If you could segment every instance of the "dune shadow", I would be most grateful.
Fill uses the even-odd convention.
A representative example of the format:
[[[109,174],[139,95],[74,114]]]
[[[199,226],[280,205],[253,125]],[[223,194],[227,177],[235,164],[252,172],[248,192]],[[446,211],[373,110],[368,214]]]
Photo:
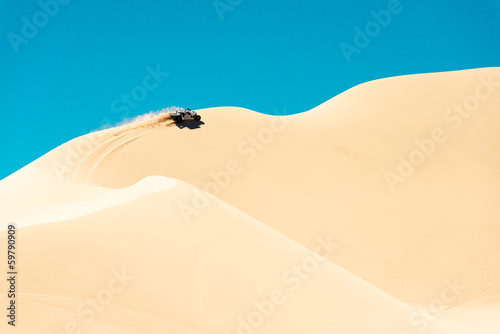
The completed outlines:
[[[181,123],[175,123],[176,126],[181,129],[187,128],[192,130],[201,128],[201,126],[205,124],[204,122],[200,120],[200,121],[189,120]]]

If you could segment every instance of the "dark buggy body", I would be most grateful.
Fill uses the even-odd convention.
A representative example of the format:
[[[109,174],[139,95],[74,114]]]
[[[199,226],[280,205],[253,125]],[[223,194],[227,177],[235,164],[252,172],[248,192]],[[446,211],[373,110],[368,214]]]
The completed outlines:
[[[178,109],[174,111],[170,112],[171,118],[175,123],[181,123],[185,120],[191,119],[196,121],[200,121],[201,120],[201,116],[196,113],[197,112],[191,110],[189,108],[185,109]]]

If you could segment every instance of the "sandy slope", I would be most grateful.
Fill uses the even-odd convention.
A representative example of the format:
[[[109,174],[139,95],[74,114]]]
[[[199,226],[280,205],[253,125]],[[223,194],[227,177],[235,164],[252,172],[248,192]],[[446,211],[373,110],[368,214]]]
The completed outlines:
[[[294,242],[218,200],[214,200],[202,222],[189,225],[183,224],[176,207],[192,196],[193,187],[180,182],[172,189],[144,196],[133,201],[72,220],[26,227],[19,231],[20,247],[20,300],[18,333],[59,333],[67,327],[87,333],[247,333],[257,329],[262,333],[323,333],[340,332],[363,333],[398,333],[411,328],[410,321],[424,318],[414,310],[335,265],[322,259]],[[437,320],[430,323],[431,333],[473,333]],[[291,273],[295,264],[304,268],[300,275]],[[318,250],[322,256],[333,252],[327,247]],[[327,238],[317,245],[329,243]],[[0,286],[5,292],[5,283]]]
[[[494,333],[500,326],[495,316],[498,310],[500,246],[497,130],[500,122],[498,85],[482,88],[480,77],[500,80],[498,68],[394,78],[363,84],[306,113],[290,117],[272,117],[233,107],[201,110],[204,124],[187,123],[180,128],[163,118],[80,137],[60,147],[0,183],[2,223],[13,221],[19,225],[20,292],[19,326],[15,331],[0,322],[1,329],[21,333],[80,332],[85,333],[397,333]],[[399,154],[407,158],[417,147],[414,141],[431,138],[434,128],[441,128],[448,138],[437,143],[423,163],[392,189],[385,179],[386,171],[397,172]],[[459,124],[456,113],[446,111],[456,103],[471,102],[478,93],[482,99],[478,108]],[[1,281],[0,300],[6,302],[6,281]],[[215,199],[197,188],[215,193]],[[97,298],[94,312],[88,304]],[[328,262],[311,251],[329,258]]]
[[[399,77],[371,82],[352,89],[311,111],[292,117],[276,118],[237,108],[216,108],[202,111],[204,124],[197,130],[167,128],[140,138],[117,151],[95,169],[91,177],[95,184],[116,188],[130,185],[148,175],[163,175],[180,179],[211,192],[223,200],[306,246],[312,247],[317,234],[331,233],[344,246],[334,262],[406,302],[427,304],[439,295],[448,280],[458,280],[468,288],[460,295],[460,303],[500,292],[500,268],[496,264],[500,256],[500,187],[499,170],[500,162],[498,129],[500,125],[500,68]],[[419,148],[415,141],[425,143],[431,153],[415,171],[391,189],[385,178],[387,172],[397,173],[400,155],[406,159]],[[490,94],[468,117],[447,110],[457,104],[470,103],[471,96]],[[436,128],[443,130],[439,143],[428,144]],[[496,86],[480,88],[489,77],[497,81]],[[202,211],[190,215],[190,220],[204,219]],[[214,179],[218,179],[220,186],[214,187]],[[229,170],[235,174],[226,179]]]
[[[14,329],[1,322],[2,333],[233,333],[251,333],[255,330],[264,333],[329,333],[333,331],[360,333],[399,333],[416,328],[413,322],[425,319],[423,314],[375,288],[325,259],[333,257],[340,246],[327,235],[318,235],[316,253],[310,251],[219,200],[213,198],[205,210],[203,220],[187,224],[178,209],[200,191],[180,181],[158,176],[147,177],[131,187],[122,189],[108,189],[57,177],[44,171],[44,167],[65,160],[66,147],[61,147],[0,183],[2,194],[10,193],[9,206],[2,206],[2,212],[18,223],[19,267],[18,326]],[[432,333],[473,333],[463,327],[437,319],[425,324]],[[6,294],[0,292],[0,301],[7,302]],[[0,291],[8,291],[6,284],[2,281]],[[1,244],[4,248],[6,234],[2,233]],[[60,202],[60,211],[53,209]],[[65,221],[63,215],[74,218]],[[24,206],[25,215],[19,214]],[[36,211],[41,218],[37,222]]]

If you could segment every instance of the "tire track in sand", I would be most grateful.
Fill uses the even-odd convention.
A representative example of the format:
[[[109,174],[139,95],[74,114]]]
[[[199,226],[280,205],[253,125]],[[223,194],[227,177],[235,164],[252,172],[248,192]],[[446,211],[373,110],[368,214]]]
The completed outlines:
[[[131,142],[149,134],[156,132],[175,125],[174,121],[169,121],[168,116],[163,115],[154,119],[138,123],[127,125],[125,129],[121,129],[115,133],[107,134],[107,136],[111,135],[112,137],[106,139],[97,145],[84,156],[78,163],[73,172],[73,181],[89,184],[92,184],[92,176],[98,166],[114,152],[119,150]]]

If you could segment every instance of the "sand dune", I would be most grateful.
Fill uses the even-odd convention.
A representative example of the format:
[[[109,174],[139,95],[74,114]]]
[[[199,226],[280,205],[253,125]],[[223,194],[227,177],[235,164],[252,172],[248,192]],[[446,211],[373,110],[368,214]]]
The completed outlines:
[[[334,331],[349,331],[355,333],[399,333],[408,328],[412,319],[421,317],[416,311],[351,274],[224,203],[214,198],[203,222],[188,225],[183,224],[176,207],[192,197],[193,187],[180,182],[175,188],[144,196],[126,204],[109,208],[77,219],[27,227],[20,230],[20,284],[18,332],[27,333],[60,333],[68,326],[90,333],[249,333],[257,330],[262,333],[330,333]],[[440,320],[430,323],[431,333],[473,333]],[[326,246],[317,252],[323,256],[334,255]],[[291,273],[295,265],[303,268],[300,274]],[[317,245],[329,242],[327,237]]]
[[[10,221],[18,224],[20,269],[19,326],[13,329],[1,322],[2,331],[26,333],[156,333],[397,333],[496,333],[500,325],[497,319],[500,290],[500,251],[498,145],[500,68],[390,78],[360,85],[310,111],[293,116],[269,116],[238,108],[201,109],[202,123],[188,122],[178,126],[164,116],[77,138],[65,144],[0,182],[2,232]],[[0,284],[0,301],[6,302],[7,282]]]
[[[500,209],[497,204],[500,197],[498,139],[500,94],[500,69],[494,68],[477,70],[399,77],[371,82],[354,88],[311,111],[291,117],[276,118],[236,108],[219,108],[202,111],[204,124],[198,130],[159,131],[140,138],[112,154],[112,158],[99,165],[91,176],[93,184],[117,188],[129,185],[149,175],[163,175],[179,179],[206,190],[239,209],[306,246],[311,247],[317,234],[332,233],[344,246],[335,263],[405,301],[426,304],[443,288],[444,282],[458,276],[469,289],[460,297],[463,302],[500,292],[500,269],[495,264],[500,255]],[[464,116],[448,110],[458,104],[471,103],[477,94],[488,94],[488,98],[479,101],[477,109]],[[408,162],[410,155],[415,159],[423,155],[423,163],[411,172],[399,156]],[[404,171],[402,181],[391,186],[386,179],[386,173],[398,174],[398,167]],[[432,139],[435,129],[442,129],[439,143]],[[138,167],[129,161],[138,157],[143,163]],[[203,219],[202,214],[192,214],[192,220]],[[491,88],[482,82],[496,79]],[[431,154],[420,153],[420,145]],[[219,177],[219,187],[214,185]]]

